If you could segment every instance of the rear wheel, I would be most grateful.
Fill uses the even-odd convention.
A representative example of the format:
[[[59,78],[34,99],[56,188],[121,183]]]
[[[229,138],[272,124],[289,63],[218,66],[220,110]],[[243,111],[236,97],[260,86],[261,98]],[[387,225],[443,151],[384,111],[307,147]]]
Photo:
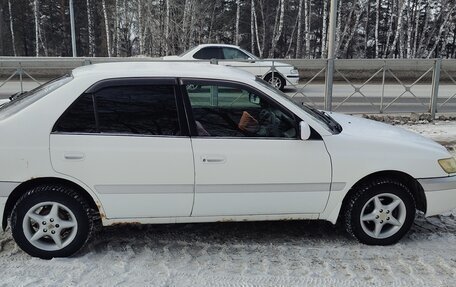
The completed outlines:
[[[413,222],[416,212],[415,201],[408,188],[401,183],[393,180],[385,179],[378,179],[372,183],[364,186],[351,195],[347,205],[344,216],[344,223],[347,231],[361,242],[370,245],[388,245],[393,244],[400,240],[409,230]]]
[[[286,84],[286,82],[284,78],[277,72],[275,72],[273,77],[272,73],[267,74],[264,78],[264,80],[274,87],[280,90],[283,90]]]
[[[55,257],[64,257],[72,255],[84,246],[92,232],[94,227],[94,221],[92,218],[93,211],[79,194],[70,188],[57,185],[42,185],[31,189],[20,198],[13,209],[11,219],[12,234],[19,247],[27,253],[32,256],[48,259]]]

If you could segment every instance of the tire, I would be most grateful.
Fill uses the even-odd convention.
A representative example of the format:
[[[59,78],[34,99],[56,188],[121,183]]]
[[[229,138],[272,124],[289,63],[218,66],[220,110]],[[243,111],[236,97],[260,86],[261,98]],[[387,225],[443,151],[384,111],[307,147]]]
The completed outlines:
[[[353,236],[360,242],[369,245],[389,245],[394,244],[400,240],[409,230],[414,220],[416,211],[415,200],[407,187],[403,184],[397,181],[388,179],[377,179],[371,183],[363,186],[354,192],[349,199],[345,211],[343,219],[346,231]]]
[[[275,72],[274,75],[274,77],[272,77],[272,73],[267,74],[264,78],[264,80],[274,87],[282,91],[283,91],[286,84],[286,82],[284,78],[277,72]]]
[[[11,220],[12,235],[19,247],[31,256],[47,259],[71,256],[83,247],[93,232],[95,224],[95,220],[93,216],[95,212],[79,194],[71,188],[65,186],[49,184],[51,185],[41,185],[33,188],[26,192],[17,202],[12,211]]]

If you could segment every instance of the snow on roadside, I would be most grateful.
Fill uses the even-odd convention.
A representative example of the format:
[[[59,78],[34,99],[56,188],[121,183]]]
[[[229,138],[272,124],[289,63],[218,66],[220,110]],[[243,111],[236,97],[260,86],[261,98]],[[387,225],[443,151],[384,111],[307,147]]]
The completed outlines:
[[[418,216],[410,232],[397,245],[386,247],[361,245],[328,223],[315,221],[222,223],[137,226],[120,226],[105,228],[77,255],[71,258],[62,258],[46,261],[29,257],[16,246],[9,231],[0,234],[0,286],[198,286],[243,286],[252,287],[287,286],[456,286],[456,222],[454,214],[429,218]],[[435,124],[409,125],[400,126],[451,146],[456,143],[456,123],[436,122]]]
[[[444,145],[456,145],[456,121],[436,121],[432,123],[421,124],[407,125],[398,125],[401,127],[415,132],[424,136],[432,139]]]

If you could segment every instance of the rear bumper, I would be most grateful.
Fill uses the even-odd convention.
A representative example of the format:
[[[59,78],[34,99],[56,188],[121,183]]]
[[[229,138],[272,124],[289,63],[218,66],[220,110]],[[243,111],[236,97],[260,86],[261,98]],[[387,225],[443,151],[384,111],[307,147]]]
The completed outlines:
[[[0,181],[0,224],[1,226],[5,226],[5,224],[3,224],[3,219],[5,208],[6,203],[9,196],[20,183],[18,182],[14,182]],[[0,228],[1,231],[4,228]]]
[[[444,212],[449,211],[456,208],[456,176],[452,176],[450,177],[434,178],[422,179],[418,179],[425,192],[427,204],[426,216],[430,216],[440,214]]]

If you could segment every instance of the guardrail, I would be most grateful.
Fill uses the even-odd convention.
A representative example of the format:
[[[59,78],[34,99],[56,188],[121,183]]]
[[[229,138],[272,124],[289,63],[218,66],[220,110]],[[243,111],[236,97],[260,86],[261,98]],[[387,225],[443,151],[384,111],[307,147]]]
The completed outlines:
[[[312,86],[321,85],[325,80],[325,73],[328,63],[326,59],[267,59],[230,62],[230,66],[242,68],[248,66],[252,69],[263,69],[261,74],[265,75],[269,73],[273,75],[285,64],[290,64],[299,69],[300,83],[296,85],[287,80],[287,85],[293,88],[287,92],[290,97],[302,102],[328,110],[338,111],[355,101],[362,101],[366,109],[358,112],[389,113],[396,113],[391,108],[399,105],[401,101],[413,99],[416,106],[412,112],[428,112],[434,120],[437,112],[444,108],[456,113],[456,60],[426,59],[401,60],[397,59],[341,59],[335,60],[335,69],[334,80],[336,84],[335,91],[340,87],[344,87],[343,91],[324,103],[332,103],[325,106],[317,103],[324,98],[324,91],[317,97],[308,95]],[[17,91],[24,91],[24,82],[32,82],[39,84],[48,79],[68,72],[75,68],[86,65],[110,62],[147,62],[164,61],[157,58],[65,58],[53,57],[43,58],[21,57],[0,57],[0,82],[0,91],[7,83],[14,81],[18,83]],[[427,86],[426,95],[417,95],[414,88]],[[367,88],[374,86],[380,89],[378,96],[371,95]],[[442,93],[439,88],[442,82],[446,84],[446,92]],[[396,86],[393,91],[385,91],[392,86]],[[222,61],[218,64],[228,64]],[[269,66],[265,71],[264,65]]]

